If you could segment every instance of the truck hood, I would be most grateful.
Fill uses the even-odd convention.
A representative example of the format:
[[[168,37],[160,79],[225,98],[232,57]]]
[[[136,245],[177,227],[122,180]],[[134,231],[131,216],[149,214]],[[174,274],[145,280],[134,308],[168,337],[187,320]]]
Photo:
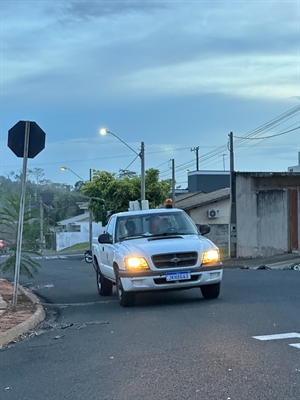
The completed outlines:
[[[189,252],[196,251],[199,253],[212,249],[217,249],[217,247],[208,239],[202,236],[194,235],[184,235],[182,236],[157,238],[153,239],[143,238],[128,240],[124,241],[118,245],[118,252],[122,252],[124,256],[133,255],[151,255],[163,253],[177,252]]]

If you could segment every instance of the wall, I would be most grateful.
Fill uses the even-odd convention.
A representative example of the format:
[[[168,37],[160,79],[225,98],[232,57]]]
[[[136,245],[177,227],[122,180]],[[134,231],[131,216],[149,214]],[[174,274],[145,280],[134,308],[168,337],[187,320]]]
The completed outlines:
[[[228,232],[229,232],[228,228],[228,224],[209,224],[211,228],[211,230],[209,234],[205,235],[205,237],[206,237],[212,241],[219,247],[226,248],[227,250],[228,244]]]
[[[196,206],[198,207],[186,211],[196,224],[203,224],[203,223],[212,225],[215,224],[228,224],[229,220],[230,202],[229,198],[207,204]],[[219,218],[208,218],[208,210],[214,208],[219,210]]]
[[[211,231],[206,237],[213,241],[217,246],[221,246],[223,247],[228,245],[228,226],[229,220],[230,202],[229,198],[212,203],[203,205],[196,208],[192,209],[186,211],[191,218],[195,224],[209,224],[211,228]],[[208,218],[208,210],[214,208],[219,209],[219,218]]]
[[[82,243],[89,242],[89,222],[82,222],[77,224],[81,226],[81,232],[56,232],[56,251],[60,251],[76,244]],[[92,236],[99,236],[105,230],[104,226],[103,228],[101,223],[97,223],[93,222],[92,229]]]
[[[265,257],[283,253],[288,251],[288,204],[287,189],[281,188],[277,189],[273,188],[269,190],[260,190],[255,179],[251,175],[237,173],[236,178],[236,197],[237,219],[237,257]],[[272,187],[272,181],[270,180],[270,187]]]

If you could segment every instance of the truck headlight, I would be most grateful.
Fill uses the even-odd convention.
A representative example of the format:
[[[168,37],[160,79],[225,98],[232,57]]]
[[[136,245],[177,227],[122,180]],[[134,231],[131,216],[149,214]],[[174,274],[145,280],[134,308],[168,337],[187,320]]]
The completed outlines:
[[[220,260],[220,254],[218,250],[211,250],[204,252],[202,256],[202,264],[212,263],[215,262],[219,262]]]
[[[132,270],[145,269],[149,269],[149,267],[146,260],[144,258],[140,257],[129,257],[125,259],[125,268],[128,269]]]

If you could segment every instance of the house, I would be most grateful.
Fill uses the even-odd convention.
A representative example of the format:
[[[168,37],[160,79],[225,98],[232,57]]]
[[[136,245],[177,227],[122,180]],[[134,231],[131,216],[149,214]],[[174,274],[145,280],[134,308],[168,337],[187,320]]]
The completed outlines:
[[[65,248],[70,247],[76,244],[81,243],[89,242],[90,238],[90,214],[86,209],[84,213],[58,222],[57,227],[52,229],[53,232],[55,232],[55,236],[56,250],[59,251],[63,250]],[[103,233],[104,229],[101,222],[97,223],[92,221],[92,236],[98,236]]]
[[[209,224],[211,228],[211,232],[206,236],[221,247],[228,247],[228,230],[229,222],[230,200],[230,188],[225,188],[208,193],[198,192],[175,196],[175,205],[176,207],[184,210],[196,224]]]
[[[234,172],[233,177],[235,184],[235,194],[233,201],[235,208],[231,209],[230,188],[219,189],[208,193],[198,192],[175,196],[175,206],[186,211],[196,224],[207,223],[211,226],[211,231],[208,237],[221,247],[234,245],[234,254],[230,250],[231,257],[248,258],[265,257],[288,252],[300,252],[300,172]],[[231,223],[233,214],[235,222]]]
[[[275,173],[271,172],[262,172],[258,173],[244,172],[234,172],[236,191],[235,201],[236,205],[236,257],[265,257],[288,252],[299,252],[300,244],[300,173],[292,172]]]
[[[208,170],[199,170],[195,171],[188,171],[188,192],[202,192],[207,193],[230,187],[230,171]]]

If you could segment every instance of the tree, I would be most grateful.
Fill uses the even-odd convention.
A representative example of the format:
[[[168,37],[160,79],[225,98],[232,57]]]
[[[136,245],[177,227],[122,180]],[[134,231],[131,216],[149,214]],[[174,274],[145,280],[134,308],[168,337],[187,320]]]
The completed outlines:
[[[9,197],[5,197],[6,204],[0,212],[0,225],[1,231],[7,235],[7,246],[10,253],[10,257],[5,262],[0,265],[0,269],[4,272],[10,271],[14,273],[16,261],[17,242],[19,213],[20,213],[20,197],[16,195]],[[22,248],[20,262],[20,274],[26,275],[29,278],[33,278],[35,273],[37,273],[40,266],[40,264],[33,260],[30,256],[30,254],[40,254],[35,251],[37,246],[39,246],[38,240],[39,236],[39,225],[35,219],[38,218],[38,209],[29,209],[24,212],[22,244]]]
[[[132,201],[140,199],[141,191],[141,179],[135,174],[129,171],[125,174],[120,174],[118,178],[116,174],[103,171],[94,170],[92,181],[86,182],[81,189],[81,193],[91,198],[95,197],[103,199],[105,203],[106,210],[111,210],[126,211],[129,205],[129,201]],[[171,181],[167,180],[159,181],[159,171],[153,168],[146,171],[145,177],[146,195],[146,199],[148,199],[150,208],[154,208],[165,201],[171,188]],[[90,209],[92,212],[96,221],[100,221],[102,218],[98,215],[97,210],[93,208],[93,204],[90,204]]]

